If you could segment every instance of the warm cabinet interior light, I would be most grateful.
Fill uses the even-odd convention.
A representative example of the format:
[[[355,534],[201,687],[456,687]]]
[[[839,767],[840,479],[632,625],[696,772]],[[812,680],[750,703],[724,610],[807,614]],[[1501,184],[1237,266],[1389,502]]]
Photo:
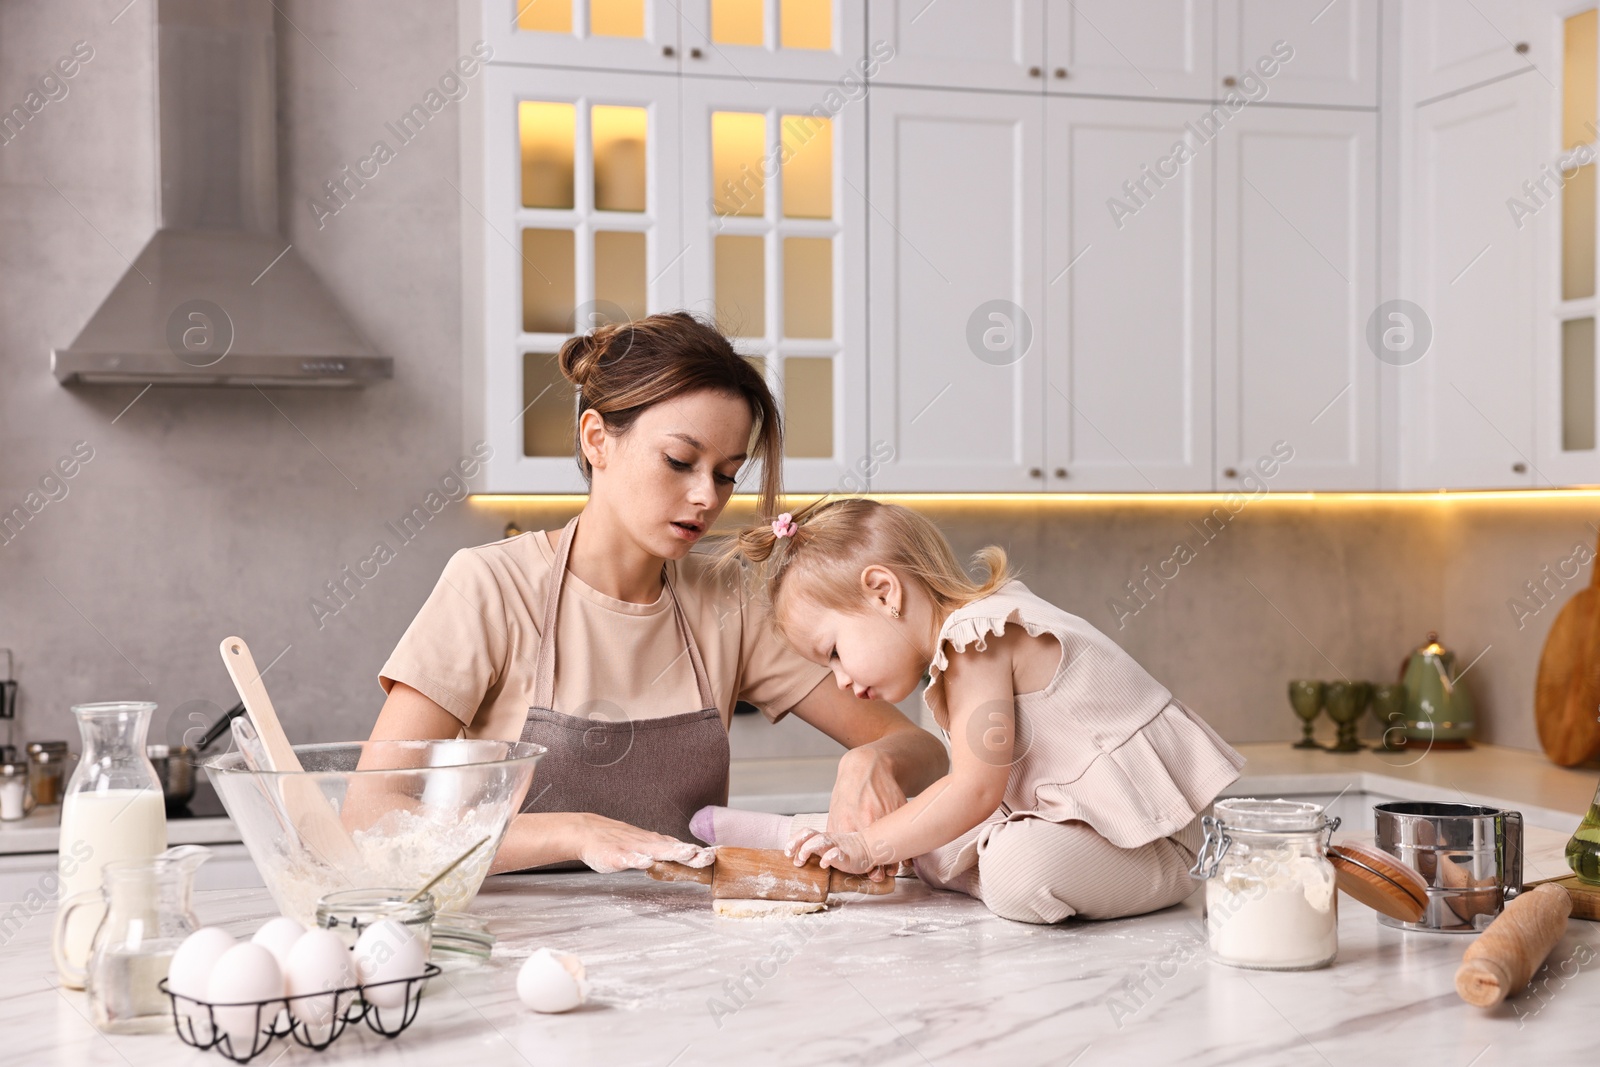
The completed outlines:
[[[642,39],[645,31],[645,0],[590,0],[590,30],[592,35]]]
[[[518,105],[518,121],[522,171],[522,206],[532,208],[571,210],[574,205],[574,178],[576,127],[576,108],[570,103],[523,100]]]

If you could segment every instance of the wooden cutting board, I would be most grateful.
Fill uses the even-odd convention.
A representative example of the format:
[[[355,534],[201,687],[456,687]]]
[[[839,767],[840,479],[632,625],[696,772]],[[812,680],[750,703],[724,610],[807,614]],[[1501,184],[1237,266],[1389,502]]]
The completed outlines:
[[[1548,757],[1559,766],[1574,766],[1600,755],[1600,631],[1600,556],[1592,565],[1591,583],[1563,606],[1546,638],[1538,669],[1535,696],[1535,719],[1541,746]]]
[[[1573,874],[1558,878],[1546,879],[1526,884],[1525,890],[1530,890],[1539,885],[1547,883],[1554,883],[1566,889],[1572,904],[1571,918],[1593,921],[1600,921],[1600,887],[1583,882]]]

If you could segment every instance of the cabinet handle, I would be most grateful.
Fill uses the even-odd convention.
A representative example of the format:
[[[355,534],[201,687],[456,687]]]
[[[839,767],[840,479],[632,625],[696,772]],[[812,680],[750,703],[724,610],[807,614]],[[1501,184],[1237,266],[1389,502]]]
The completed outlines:
[[[1515,52],[1520,55],[1524,55],[1528,53],[1530,49],[1528,42],[1519,42],[1514,47]]]
[[[1514,473],[1521,474],[1526,473],[1527,469],[1527,464],[1519,461],[1512,465],[1512,469]]]
[[[1063,467],[1059,467],[1054,470],[1054,477],[1058,479],[1065,479],[1069,477],[1069,474],[1067,469]]]
[[[1030,77],[1037,78],[1042,76],[1042,71],[1040,67],[1036,66],[1029,67],[1028,73]]]
[[[690,50],[690,58],[694,59],[698,59],[702,58],[702,50],[697,47],[692,47]]]
[[[1036,467],[1029,469],[1029,477],[1037,479],[1043,478],[1043,469]]]
[[[671,45],[664,45],[662,48],[662,56],[670,58],[675,55],[675,48]]]
[[[1237,469],[1233,467],[1228,467],[1223,470],[1224,476],[1228,478],[1235,478],[1239,475]]]
[[[1068,76],[1068,70],[1064,67],[1058,67],[1054,69],[1054,77],[1058,79],[1066,79]]]
[[[1231,88],[1237,86],[1237,78],[1231,75],[1223,78],[1222,81],[1223,86]]]

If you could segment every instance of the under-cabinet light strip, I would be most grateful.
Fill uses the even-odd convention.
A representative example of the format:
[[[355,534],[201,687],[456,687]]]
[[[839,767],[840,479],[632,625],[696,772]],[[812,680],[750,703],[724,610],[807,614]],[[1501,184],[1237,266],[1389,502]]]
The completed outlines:
[[[1243,497],[1255,505],[1266,501],[1312,503],[1471,503],[1497,501],[1528,503],[1570,503],[1600,500],[1600,486],[1555,489],[1396,491],[1268,491],[1255,496],[1244,491],[1172,493],[1065,492],[1061,493],[866,493],[869,498],[910,505],[969,504],[1013,505],[1152,504],[1218,504]],[[562,507],[581,506],[587,498],[581,494],[471,494],[470,501],[488,506],[519,506]],[[729,502],[735,506],[754,506],[758,498],[752,494],[735,494]],[[824,494],[810,493],[788,493],[786,500],[805,501]]]

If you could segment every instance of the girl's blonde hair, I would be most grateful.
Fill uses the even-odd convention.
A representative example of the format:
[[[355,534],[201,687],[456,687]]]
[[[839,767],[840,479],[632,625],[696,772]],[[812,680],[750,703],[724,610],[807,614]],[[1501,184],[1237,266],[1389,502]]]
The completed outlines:
[[[931,520],[903,506],[856,497],[818,499],[791,516],[796,528],[791,536],[777,537],[771,522],[742,529],[730,543],[725,556],[740,555],[757,565],[776,618],[780,595],[793,579],[802,584],[806,598],[820,607],[855,612],[863,608],[862,570],[873,563],[890,568],[904,581],[917,581],[942,611],[948,612],[994,592],[1013,577],[1004,549],[990,545],[973,556],[988,572],[982,581],[976,581],[963,569],[939,528]]]

